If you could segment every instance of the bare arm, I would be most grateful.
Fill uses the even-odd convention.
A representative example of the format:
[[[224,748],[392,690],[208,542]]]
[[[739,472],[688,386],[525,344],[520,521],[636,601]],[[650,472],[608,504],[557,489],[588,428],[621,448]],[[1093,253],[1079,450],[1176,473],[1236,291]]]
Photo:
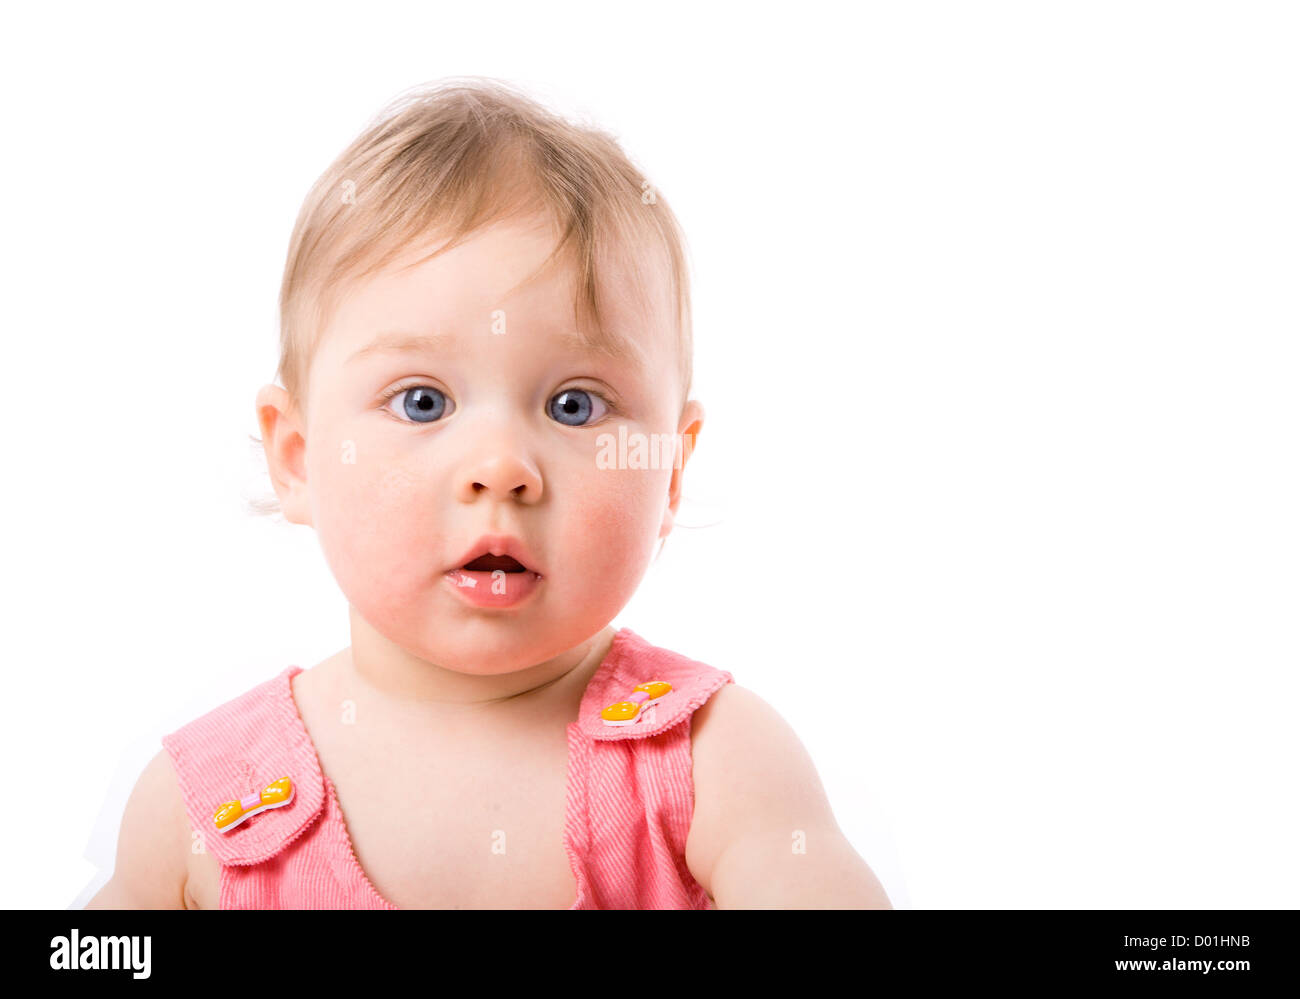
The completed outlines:
[[[174,769],[167,751],[163,748],[148,764],[135,785],[125,809],[119,834],[114,872],[111,878],[87,905],[86,909],[184,909],[187,877],[186,861],[189,837],[189,826]]]
[[[692,747],[696,804],[687,846],[687,863],[697,881],[707,890],[719,908],[892,909],[881,883],[839,830],[813,762],[795,733],[779,714],[753,692],[730,683],[714,694],[693,716]]]

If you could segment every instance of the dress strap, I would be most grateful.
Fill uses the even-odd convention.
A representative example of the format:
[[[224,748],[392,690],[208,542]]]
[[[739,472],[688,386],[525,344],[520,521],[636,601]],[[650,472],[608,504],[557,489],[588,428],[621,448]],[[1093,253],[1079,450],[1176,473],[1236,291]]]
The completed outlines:
[[[277,676],[192,721],[161,739],[174,764],[191,828],[201,833],[204,849],[223,865],[252,865],[273,857],[304,832],[323,810],[326,788],[318,759],[292,697],[291,679],[303,669],[292,664]],[[240,807],[226,809],[227,830],[223,832],[214,822],[219,808],[237,801]],[[285,803],[286,785],[276,783],[287,776],[291,782],[292,798]],[[234,825],[230,816],[245,816]]]
[[[617,633],[605,660],[589,682],[581,702],[578,726],[581,732],[599,742],[642,739],[659,734],[683,722],[719,688],[734,681],[732,674],[650,643],[627,627]],[[636,696],[636,687],[657,682],[668,684],[672,689],[659,696],[635,700],[640,709],[631,724],[607,725],[601,710],[620,702],[627,702]]]

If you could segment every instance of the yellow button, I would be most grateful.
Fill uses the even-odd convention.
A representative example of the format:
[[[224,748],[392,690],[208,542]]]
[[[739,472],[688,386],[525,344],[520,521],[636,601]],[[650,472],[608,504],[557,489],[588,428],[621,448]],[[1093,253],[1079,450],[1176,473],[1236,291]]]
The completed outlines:
[[[610,705],[602,710],[601,717],[606,720],[613,721],[622,721],[630,719],[636,716],[639,710],[639,705],[628,700]]]
[[[638,685],[634,691],[643,691],[649,694],[650,699],[656,699],[666,694],[672,689],[671,685],[666,682],[660,681],[651,681]]]
[[[229,824],[239,817],[242,813],[242,808],[238,801],[230,801],[222,804],[216,811],[214,815],[215,824],[218,828],[222,828]]]
[[[261,804],[269,804],[283,802],[288,798],[291,790],[291,781],[287,776],[273,782],[261,791]]]

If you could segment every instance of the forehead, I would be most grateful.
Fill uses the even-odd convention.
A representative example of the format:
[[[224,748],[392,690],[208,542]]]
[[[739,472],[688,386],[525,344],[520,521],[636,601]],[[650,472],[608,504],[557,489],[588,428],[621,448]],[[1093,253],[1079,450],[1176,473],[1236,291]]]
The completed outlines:
[[[467,339],[481,333],[504,333],[503,342],[547,345],[576,353],[596,353],[578,332],[575,306],[578,284],[574,266],[561,256],[542,268],[559,237],[548,221],[535,217],[499,223],[477,232],[449,249],[441,239],[404,253],[380,271],[342,287],[316,353],[327,355],[331,364],[350,366],[372,357],[413,352],[451,352],[466,347]],[[660,260],[600,261],[599,277],[603,327],[636,345],[627,360],[659,367],[663,350],[671,350],[671,312],[641,307],[636,292],[670,278]],[[666,299],[666,284],[649,297]],[[510,339],[511,329],[529,336]]]

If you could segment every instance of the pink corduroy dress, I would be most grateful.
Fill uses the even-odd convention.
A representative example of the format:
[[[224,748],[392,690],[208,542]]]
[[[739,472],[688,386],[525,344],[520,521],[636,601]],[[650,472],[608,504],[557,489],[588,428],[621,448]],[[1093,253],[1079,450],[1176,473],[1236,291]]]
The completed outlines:
[[[709,896],[690,873],[683,856],[694,807],[690,717],[718,689],[734,680],[731,674],[653,645],[622,627],[583,694],[578,719],[567,725],[568,758],[564,844],[578,888],[572,909],[710,909]],[[290,679],[303,669],[293,664],[271,679],[162,738],[177,773],[189,821],[220,866],[220,909],[397,909],[380,895],[358,863],[331,780],[324,772],[291,693]],[[286,774],[295,782],[294,799],[287,805],[260,812],[223,834],[213,826],[213,814],[221,803],[255,793]],[[662,680],[672,685],[636,724],[616,727],[603,724],[600,709],[627,698],[639,683]]]

